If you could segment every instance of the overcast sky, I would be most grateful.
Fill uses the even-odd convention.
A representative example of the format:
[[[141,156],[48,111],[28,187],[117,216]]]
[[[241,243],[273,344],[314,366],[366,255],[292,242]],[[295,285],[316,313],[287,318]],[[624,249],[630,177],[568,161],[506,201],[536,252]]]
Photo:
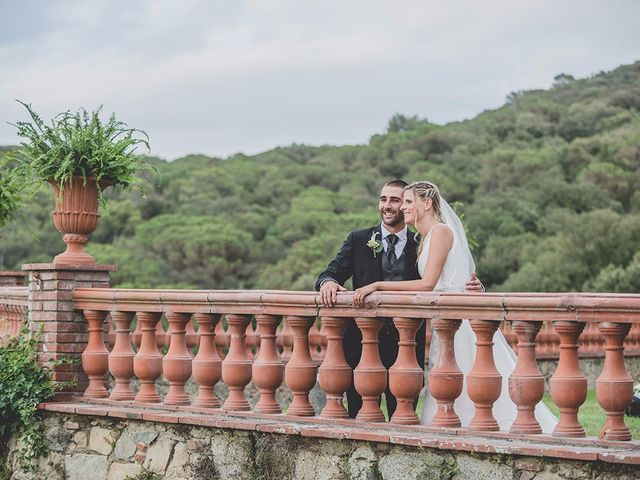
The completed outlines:
[[[384,130],[394,112],[423,117],[438,123],[461,120],[501,105],[512,90],[549,87],[558,72],[583,77],[640,59],[640,1],[634,0],[447,0],[315,0],[211,0],[94,0],[90,1],[0,0],[0,144],[17,144],[16,130],[5,122],[27,119],[25,111],[13,99],[22,99],[47,118],[67,109],[103,107],[131,126],[146,130],[151,139],[153,154],[170,159],[193,152],[222,157],[238,152],[255,153],[291,143],[320,144],[366,143],[371,135]]]

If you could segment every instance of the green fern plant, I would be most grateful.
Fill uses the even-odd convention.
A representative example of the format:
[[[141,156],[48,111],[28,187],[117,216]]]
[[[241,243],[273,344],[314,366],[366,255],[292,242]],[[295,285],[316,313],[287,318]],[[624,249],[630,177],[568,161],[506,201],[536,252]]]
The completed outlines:
[[[116,186],[127,187],[134,185],[140,186],[142,180],[137,174],[143,171],[156,171],[154,167],[145,162],[143,155],[137,153],[137,148],[143,146],[150,152],[148,135],[144,131],[128,127],[126,123],[116,120],[115,114],[111,114],[107,122],[103,122],[100,117],[102,106],[90,113],[83,108],[76,112],[66,111],[55,116],[49,124],[45,123],[29,104],[17,100],[28,112],[32,122],[19,121],[12,125],[17,128],[17,134],[22,139],[23,168],[34,182],[39,183],[54,181],[63,187],[73,176],[81,176],[85,180],[92,176],[98,184],[105,183]]]

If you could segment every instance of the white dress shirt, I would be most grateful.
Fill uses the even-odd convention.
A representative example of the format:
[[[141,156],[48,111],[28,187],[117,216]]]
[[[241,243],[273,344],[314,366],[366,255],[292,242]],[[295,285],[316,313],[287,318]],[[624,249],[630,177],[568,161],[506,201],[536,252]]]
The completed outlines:
[[[405,226],[401,231],[395,234],[398,238],[395,248],[396,258],[399,259],[403,252],[407,242],[407,227]],[[389,245],[387,241],[386,242],[386,237],[392,233],[385,228],[384,224],[381,224],[382,242],[385,253],[387,250]]]

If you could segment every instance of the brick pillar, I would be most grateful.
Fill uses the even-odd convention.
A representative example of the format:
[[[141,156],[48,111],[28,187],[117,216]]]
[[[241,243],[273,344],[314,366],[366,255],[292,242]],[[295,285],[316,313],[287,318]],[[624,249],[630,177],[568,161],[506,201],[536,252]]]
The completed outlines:
[[[85,287],[104,288],[109,287],[109,274],[118,268],[113,265],[82,266],[54,264],[25,264],[21,268],[29,273],[28,314],[30,328],[33,333],[43,327],[38,350],[38,361],[42,363],[54,360],[69,360],[73,363],[52,366],[54,381],[70,381],[76,383],[58,393],[57,398],[62,398],[82,393],[87,385],[87,378],[82,370],[81,357],[87,342],[87,323],[81,312],[75,311],[73,305],[73,289],[77,287]]]

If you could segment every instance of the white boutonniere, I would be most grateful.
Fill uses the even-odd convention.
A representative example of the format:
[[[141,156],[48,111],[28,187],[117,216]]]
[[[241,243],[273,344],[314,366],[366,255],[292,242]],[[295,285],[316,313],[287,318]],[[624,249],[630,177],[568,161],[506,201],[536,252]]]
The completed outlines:
[[[381,241],[377,239],[377,236],[380,235],[379,233],[374,231],[371,237],[366,244],[373,252],[374,259],[375,258],[377,254],[383,251],[383,245]]]

